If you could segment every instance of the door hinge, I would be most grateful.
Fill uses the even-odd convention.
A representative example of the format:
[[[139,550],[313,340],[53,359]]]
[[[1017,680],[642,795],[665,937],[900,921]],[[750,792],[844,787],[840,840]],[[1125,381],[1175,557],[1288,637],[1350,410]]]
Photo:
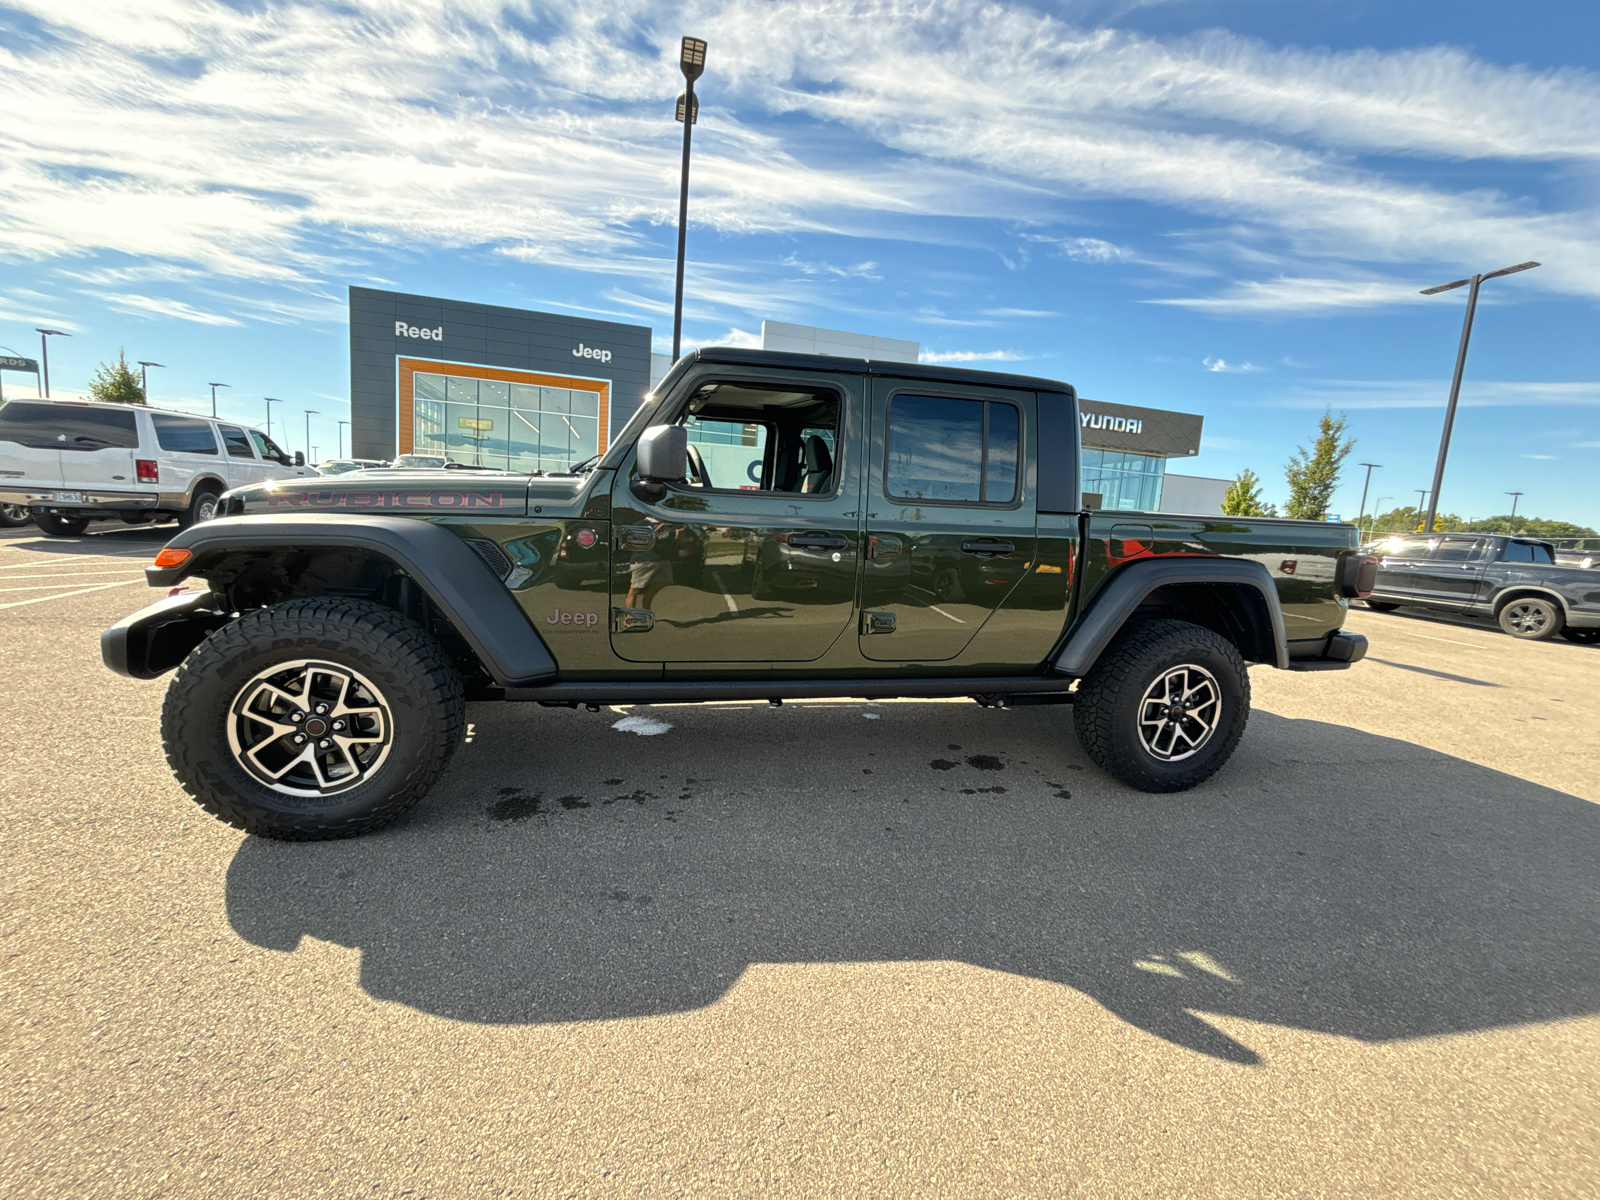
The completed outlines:
[[[646,632],[653,628],[654,618],[652,610],[616,607],[612,608],[612,630],[617,633],[638,632]]]
[[[861,624],[860,631],[863,636],[868,635],[894,633],[896,626],[896,614],[892,612],[880,611],[864,611],[861,615]]]

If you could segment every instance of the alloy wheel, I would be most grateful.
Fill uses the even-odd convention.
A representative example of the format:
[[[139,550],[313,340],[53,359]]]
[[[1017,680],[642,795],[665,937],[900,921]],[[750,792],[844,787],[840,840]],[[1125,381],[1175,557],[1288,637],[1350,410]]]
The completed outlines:
[[[1222,691],[1217,679],[1204,668],[1191,663],[1169,668],[1151,684],[1141,699],[1138,712],[1138,732],[1143,747],[1153,757],[1166,762],[1180,761],[1194,755],[1208,742],[1218,726],[1222,713]]]
[[[368,779],[385,762],[391,748],[394,724],[389,705],[375,685],[353,670],[326,661],[304,660],[274,665],[254,676],[238,691],[229,711],[227,729],[230,747],[238,764],[259,783],[281,794],[302,797],[325,797],[352,789]]]
[[[1541,605],[1527,602],[1518,602],[1511,605],[1505,610],[1504,621],[1518,632],[1528,634],[1536,633],[1545,628],[1549,621],[1549,611]]]

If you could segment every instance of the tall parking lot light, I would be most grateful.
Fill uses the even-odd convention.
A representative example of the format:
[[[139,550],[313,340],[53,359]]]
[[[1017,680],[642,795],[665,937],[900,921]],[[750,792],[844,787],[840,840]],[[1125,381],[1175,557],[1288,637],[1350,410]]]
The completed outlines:
[[[1504,492],[1513,498],[1513,503],[1509,520],[1509,527],[1508,531],[1511,535],[1515,535],[1515,518],[1519,497],[1525,493],[1519,491]]]
[[[48,336],[73,336],[62,331],[37,327],[35,331],[41,335],[41,359],[42,371],[39,377],[39,385],[43,398],[50,398],[50,392],[48,354]]]
[[[282,399],[266,397],[265,400],[267,415],[266,432],[267,437],[270,438],[272,425],[272,415],[271,405],[275,403],[279,404],[283,403]]]
[[[1424,532],[1434,533],[1436,511],[1449,446],[1480,285],[1486,280],[1516,273],[1540,266],[1539,262],[1529,261],[1487,273],[1421,290],[1422,295],[1434,295],[1464,286],[1470,286],[1469,295],[1433,480],[1432,499],[1427,511]]]
[[[148,368],[155,367],[164,369],[165,365],[149,360],[139,360],[136,364],[141,366],[141,391],[145,403],[149,404],[147,376]]]
[[[319,410],[302,410],[305,412],[306,426],[306,436],[305,440],[307,456],[307,463],[310,464],[313,459],[312,449],[310,441],[309,426],[310,424],[309,419],[311,415],[319,415]]]
[[[337,420],[338,430],[338,457],[342,459],[344,457],[343,446],[343,428],[352,423],[347,420]]]
[[[686,80],[686,89],[677,102],[676,119],[683,124],[683,139],[680,181],[680,195],[672,357],[676,362],[681,350],[681,329],[686,243],[686,226],[692,127],[697,122],[698,101],[694,91],[694,83],[704,72],[707,44],[704,40],[685,36],[682,40],[680,51],[680,68]]]
[[[230,387],[231,385],[225,383],[214,382],[207,384],[211,388],[212,410],[213,419],[217,417],[217,406],[216,389],[220,387]]]
[[[1357,524],[1359,534],[1362,519],[1365,513],[1365,507],[1371,476],[1372,470],[1382,466],[1382,464],[1361,463],[1357,465],[1366,467],[1367,471],[1364,483]]]

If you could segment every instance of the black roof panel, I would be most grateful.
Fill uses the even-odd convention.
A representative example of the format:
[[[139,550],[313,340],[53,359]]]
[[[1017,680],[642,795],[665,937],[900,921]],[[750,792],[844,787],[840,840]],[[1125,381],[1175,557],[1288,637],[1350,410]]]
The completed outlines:
[[[1003,387],[1017,387],[1046,392],[1061,392],[1075,396],[1075,389],[1069,384],[1045,378],[926,364],[726,347],[704,347],[689,354],[694,362],[856,373],[961,384]]]

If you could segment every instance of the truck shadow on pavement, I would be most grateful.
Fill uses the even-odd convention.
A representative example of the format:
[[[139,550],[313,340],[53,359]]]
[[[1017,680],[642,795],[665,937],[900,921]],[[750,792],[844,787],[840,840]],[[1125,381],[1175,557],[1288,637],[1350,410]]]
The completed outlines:
[[[292,952],[304,934],[362,950],[361,985],[373,996],[451,1019],[502,1024],[612,1019],[689,1010],[718,1000],[750,963],[953,960],[1075,987],[1138,1028],[1204,1055],[1251,1064],[1256,1054],[1197,1015],[1210,1012],[1370,1041],[1454,1033],[1600,1012],[1600,805],[1398,740],[1257,711],[1235,762],[1208,786],[1174,798],[1137,794],[1085,765],[1064,709],[992,711],[949,705],[884,706],[882,720],[865,727],[860,706],[754,712],[655,710],[678,724],[669,736],[634,740],[582,715],[474,705],[478,731],[423,809],[385,832],[356,841],[294,846],[247,838],[227,872],[226,905],[234,929],[254,945]],[[507,763],[507,749],[531,744],[561,747]]]

